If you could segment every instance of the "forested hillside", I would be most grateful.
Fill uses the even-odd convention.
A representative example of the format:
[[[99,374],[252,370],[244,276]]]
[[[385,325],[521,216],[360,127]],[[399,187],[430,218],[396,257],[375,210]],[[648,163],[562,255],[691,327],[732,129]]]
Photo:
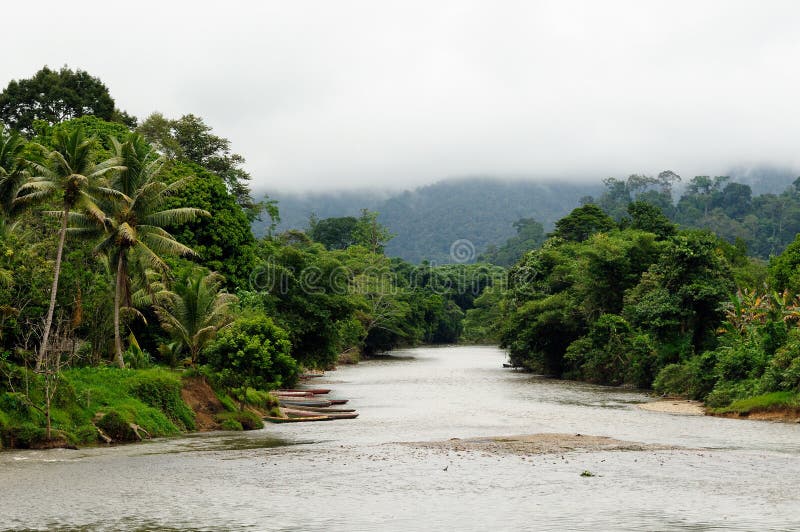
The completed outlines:
[[[362,207],[379,212],[379,219],[395,236],[386,246],[386,255],[416,263],[426,260],[438,263],[450,262],[450,246],[456,240],[467,239],[475,246],[475,255],[480,254],[493,244],[501,244],[516,233],[514,223],[521,218],[534,217],[550,231],[554,222],[578,206],[581,197],[602,192],[601,183],[553,183],[483,178],[446,179],[434,184],[393,195],[387,198],[376,192],[351,192],[305,195],[287,195],[270,192],[270,198],[278,200],[281,216],[278,231],[307,228],[311,213],[320,218],[357,216]],[[258,235],[264,234],[268,226],[267,220],[254,223],[254,232]]]

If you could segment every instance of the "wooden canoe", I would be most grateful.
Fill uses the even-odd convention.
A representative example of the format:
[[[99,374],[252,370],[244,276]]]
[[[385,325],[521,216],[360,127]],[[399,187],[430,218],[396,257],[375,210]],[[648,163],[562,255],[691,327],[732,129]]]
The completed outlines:
[[[296,408],[283,407],[281,410],[286,416],[307,417],[318,417],[324,415],[317,412],[307,411],[302,409]]]
[[[287,399],[279,398],[279,404],[282,406],[297,406],[301,407],[305,406],[320,407],[324,407],[331,406],[332,401],[328,400],[321,400],[307,399],[309,400],[291,398]]]
[[[343,409],[323,407],[315,407],[303,406],[302,409],[309,411],[323,413],[348,413],[355,412],[355,409]]]
[[[283,417],[267,416],[263,418],[266,421],[274,423],[283,423],[300,422],[323,421],[332,420],[329,416],[300,417]]]
[[[309,393],[315,395],[322,395],[327,394],[332,390],[321,388],[314,388],[310,389],[285,389],[279,390],[276,392],[280,394],[287,393]]]
[[[329,401],[331,405],[339,405],[346,404],[348,401],[348,399],[330,399]]]
[[[283,410],[286,414],[301,417],[317,417],[322,413],[297,409],[292,409],[284,408]],[[358,413],[354,412],[344,413],[333,413],[335,412],[327,413],[327,411],[324,415],[332,419],[352,419],[358,417]]]
[[[314,394],[311,392],[303,392],[291,391],[293,392],[285,391],[272,392],[279,397],[286,397],[309,398],[313,398]]]

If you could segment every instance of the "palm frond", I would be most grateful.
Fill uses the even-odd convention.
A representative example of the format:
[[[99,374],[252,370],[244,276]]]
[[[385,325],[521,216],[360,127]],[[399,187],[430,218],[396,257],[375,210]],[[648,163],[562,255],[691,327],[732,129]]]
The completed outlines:
[[[142,235],[142,239],[139,241],[146,241],[149,247],[154,251],[161,254],[183,256],[195,256],[197,255],[195,251],[171,237],[168,238],[154,233],[147,233]]]
[[[184,207],[185,208],[178,208],[170,209],[150,214],[141,220],[143,224],[160,226],[171,225],[176,225],[191,222],[200,217],[206,217],[211,216],[207,211],[200,209]]]

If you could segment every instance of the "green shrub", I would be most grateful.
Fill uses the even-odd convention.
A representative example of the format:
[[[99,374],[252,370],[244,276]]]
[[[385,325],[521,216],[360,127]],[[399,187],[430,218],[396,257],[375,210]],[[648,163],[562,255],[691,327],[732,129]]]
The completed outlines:
[[[653,382],[653,389],[660,394],[665,395],[689,397],[692,390],[691,381],[693,376],[691,368],[686,364],[669,364],[660,371]]]
[[[277,397],[266,391],[252,389],[251,387],[246,390],[246,403],[248,404],[267,409],[273,406],[277,406],[279,403]]]
[[[255,413],[248,411],[238,411],[234,412],[227,412],[216,415],[216,419],[224,430],[255,430],[263,428],[263,420]],[[226,428],[226,424],[233,426],[237,426],[240,428]]]
[[[715,370],[716,362],[716,352],[706,352],[701,355],[694,357],[686,362],[678,364],[669,364],[660,370],[653,383],[654,390],[663,395],[687,397],[692,399],[703,400],[714,388],[718,381],[717,374]]]
[[[264,427],[264,423],[260,416],[252,412],[248,411],[242,411],[238,412],[237,419],[242,425],[245,430],[256,430],[260,429]]]
[[[766,369],[762,381],[762,390],[767,392],[774,391],[793,391],[800,392],[800,330],[793,330],[790,334],[787,343],[778,349]]]
[[[135,433],[130,426],[130,422],[123,417],[124,416],[115,410],[110,410],[99,419],[96,424],[104,433],[116,441],[134,441],[138,439]]]
[[[729,413],[748,414],[752,412],[767,411],[784,408],[800,408],[800,395],[792,392],[771,392],[773,393],[764,394],[737,400],[726,407],[717,409],[716,413]]]
[[[228,389],[254,388],[262,390],[291,385],[296,381],[299,371],[297,363],[290,355],[290,345],[287,333],[266,316],[260,314],[240,318],[221,331],[206,352],[206,358],[211,369],[218,374],[217,381],[224,387]]]
[[[178,377],[164,373],[160,374],[148,373],[138,375],[130,386],[131,393],[148,405],[158,409],[165,413],[168,418],[180,428],[184,430],[195,430],[195,415],[180,397],[181,382]]]
[[[72,435],[76,444],[83,443],[93,443],[98,441],[99,435],[96,427],[92,424],[85,424],[77,427],[72,433]]]
[[[147,369],[153,367],[153,360],[149,353],[143,351],[135,341],[132,341],[127,350],[123,353],[123,357],[126,367],[133,369]]]
[[[46,429],[36,424],[29,422],[25,422],[19,425],[4,427],[0,433],[0,438],[6,446],[14,448],[20,448],[24,449],[33,447],[45,441],[46,439]]]
[[[720,381],[706,397],[706,404],[713,408],[718,408],[726,406],[737,400],[751,396],[755,394],[758,388],[758,382],[754,380],[753,379],[733,382],[729,381]]]
[[[222,430],[231,431],[242,431],[244,430],[243,426],[240,422],[235,419],[231,418],[227,418],[222,421],[220,426]]]
[[[765,369],[768,357],[762,348],[751,341],[742,341],[730,346],[723,346],[716,349],[717,357],[716,371],[720,379],[724,381],[737,381],[761,376]]]
[[[239,410],[234,400],[228,395],[224,393],[219,392],[215,392],[218,398],[222,404],[225,409],[230,412],[233,412]]]

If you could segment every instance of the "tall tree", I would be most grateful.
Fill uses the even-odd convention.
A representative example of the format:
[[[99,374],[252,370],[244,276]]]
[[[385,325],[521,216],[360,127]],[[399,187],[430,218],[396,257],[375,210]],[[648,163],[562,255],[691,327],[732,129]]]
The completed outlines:
[[[35,176],[21,188],[21,192],[39,195],[51,195],[56,197],[60,204],[61,227],[59,233],[49,305],[36,367],[40,366],[47,349],[53,318],[64,246],[69,221],[72,213],[80,210],[88,217],[102,224],[106,217],[95,201],[91,193],[100,178],[111,171],[124,169],[119,158],[114,157],[98,162],[95,159],[93,147],[95,139],[86,137],[82,129],[78,128],[70,132],[59,132],[53,139],[54,149],[50,150],[42,147],[45,151],[44,162],[35,162],[31,163]]]
[[[110,182],[110,186],[100,190],[108,200],[102,203],[108,216],[106,220],[106,237],[95,247],[97,251],[116,261],[114,314],[115,360],[120,367],[124,367],[122,343],[120,331],[120,313],[122,305],[130,306],[129,257],[134,251],[148,266],[164,272],[169,268],[162,258],[163,255],[194,255],[194,250],[178,242],[163,226],[190,222],[201,216],[209,216],[206,211],[189,207],[164,209],[166,200],[190,180],[185,178],[168,185],[161,180],[162,160],[140,135],[132,134],[124,143],[116,145],[118,156],[125,169],[115,173]]]
[[[557,221],[553,235],[568,241],[581,242],[589,238],[592,234],[610,231],[616,227],[614,221],[597,206],[592,204],[588,204],[575,209],[567,216]]]
[[[35,120],[42,120],[51,124],[86,115],[94,115],[105,120],[116,120],[130,126],[135,124],[135,119],[117,110],[106,86],[99,79],[80,69],[74,71],[66,67],[56,71],[45,66],[29,79],[12,80],[0,95],[0,120],[10,127],[27,134],[32,134]]]
[[[20,211],[24,203],[20,196],[20,190],[29,177],[23,157],[25,146],[24,140],[15,132],[9,133],[0,125],[0,215],[2,219],[0,223],[13,219]]]
[[[356,243],[354,233],[359,222],[355,217],[335,217],[318,220],[312,215],[309,221],[308,235],[315,241],[323,244],[329,250],[334,250],[345,249]]]
[[[366,209],[362,209],[361,214],[353,229],[352,236],[356,243],[365,247],[373,253],[383,254],[385,244],[395,236],[384,225],[380,224],[377,220],[379,213]]]
[[[152,113],[136,130],[169,159],[183,159],[197,164],[218,175],[224,181],[229,192],[234,195],[238,204],[245,210],[252,221],[257,218],[263,209],[268,208],[269,204],[257,203],[253,200],[248,182],[251,178],[250,174],[242,167],[245,162],[244,157],[231,151],[231,144],[229,139],[212,134],[212,128],[205,123],[202,118],[189,113],[175,120],[166,118],[160,113]]]

